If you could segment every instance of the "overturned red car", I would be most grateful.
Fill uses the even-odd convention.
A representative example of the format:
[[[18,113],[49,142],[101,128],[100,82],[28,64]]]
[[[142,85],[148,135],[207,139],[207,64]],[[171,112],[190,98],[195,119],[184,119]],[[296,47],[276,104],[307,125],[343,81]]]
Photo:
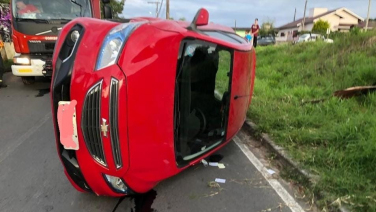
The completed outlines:
[[[66,176],[76,189],[83,192],[92,192],[98,195],[121,196],[148,192],[161,181],[179,173],[190,166],[195,165],[228,143],[237,133],[243,125],[252,96],[255,76],[256,55],[252,45],[237,35],[231,28],[209,23],[209,13],[202,8],[191,23],[150,18],[135,18],[123,23],[87,18],[77,18],[64,26],[56,44],[53,57],[53,76],[51,86],[51,98],[58,154],[63,164]]]

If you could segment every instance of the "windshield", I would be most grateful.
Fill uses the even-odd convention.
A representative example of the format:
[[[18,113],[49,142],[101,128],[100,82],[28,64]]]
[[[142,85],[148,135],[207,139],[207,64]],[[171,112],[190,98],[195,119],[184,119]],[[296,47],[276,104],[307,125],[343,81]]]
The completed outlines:
[[[91,11],[90,0],[12,0],[12,9],[14,18],[29,19],[44,19],[48,20],[59,19],[66,19],[71,20],[78,17],[91,17]]]
[[[309,37],[309,35],[307,34],[305,34],[301,36],[300,35],[299,39],[305,39]]]

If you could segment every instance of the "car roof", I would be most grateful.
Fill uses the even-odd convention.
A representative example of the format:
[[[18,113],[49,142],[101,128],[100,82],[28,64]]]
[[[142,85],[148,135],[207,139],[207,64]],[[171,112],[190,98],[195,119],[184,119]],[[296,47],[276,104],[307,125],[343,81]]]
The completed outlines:
[[[212,42],[230,48],[242,51],[248,51],[252,49],[252,45],[244,40],[241,36],[237,35],[235,31],[230,27],[225,26],[213,23],[209,23],[203,26],[198,26],[194,29],[189,29],[191,23],[184,21],[165,20],[165,19],[146,17],[136,17],[138,18],[133,18],[129,21],[132,22],[146,21],[149,25],[165,31],[175,32],[180,34],[186,37],[192,37],[197,39],[201,39],[205,41]]]

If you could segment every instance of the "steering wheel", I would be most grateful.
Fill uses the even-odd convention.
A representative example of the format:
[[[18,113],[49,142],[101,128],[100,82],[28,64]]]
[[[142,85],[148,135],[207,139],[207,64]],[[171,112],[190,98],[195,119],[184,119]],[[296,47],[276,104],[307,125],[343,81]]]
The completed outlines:
[[[200,120],[200,131],[199,135],[200,134],[205,131],[205,130],[207,126],[207,121],[205,116],[203,112],[199,108],[195,108],[196,113],[195,114]]]

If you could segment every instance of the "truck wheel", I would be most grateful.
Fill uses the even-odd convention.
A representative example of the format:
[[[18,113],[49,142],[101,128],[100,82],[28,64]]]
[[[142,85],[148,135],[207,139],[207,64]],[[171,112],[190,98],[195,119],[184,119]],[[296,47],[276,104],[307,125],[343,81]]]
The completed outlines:
[[[21,77],[22,79],[23,84],[26,85],[30,85],[35,83],[35,77]]]

